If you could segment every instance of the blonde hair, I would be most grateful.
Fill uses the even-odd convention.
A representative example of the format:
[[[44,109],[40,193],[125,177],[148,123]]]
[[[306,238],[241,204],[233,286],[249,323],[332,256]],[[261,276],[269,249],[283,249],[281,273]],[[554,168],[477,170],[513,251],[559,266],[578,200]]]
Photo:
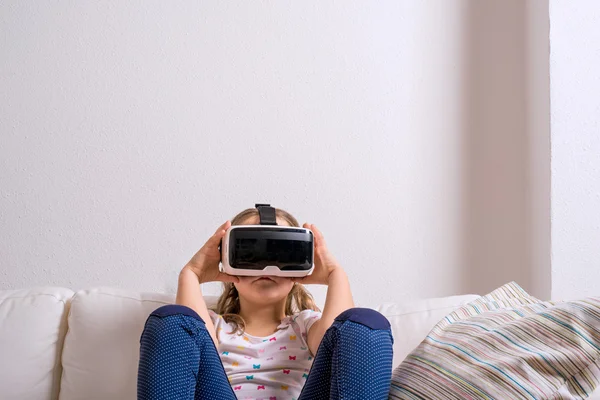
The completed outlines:
[[[232,282],[223,282],[223,292],[219,298],[217,304],[211,309],[222,316],[224,320],[232,325],[234,329],[228,334],[237,333],[241,336],[245,330],[246,324],[243,318],[239,315],[240,307],[239,293]],[[285,315],[290,316],[297,312],[308,309],[320,312],[312,296],[303,285],[299,283],[295,283],[287,296],[285,306]],[[250,217],[259,216],[257,208],[249,208],[236,215],[231,221],[231,225],[239,225],[244,221]],[[284,210],[275,208],[276,212],[276,217],[284,220],[288,222],[290,226],[300,226],[297,220],[289,213]]]

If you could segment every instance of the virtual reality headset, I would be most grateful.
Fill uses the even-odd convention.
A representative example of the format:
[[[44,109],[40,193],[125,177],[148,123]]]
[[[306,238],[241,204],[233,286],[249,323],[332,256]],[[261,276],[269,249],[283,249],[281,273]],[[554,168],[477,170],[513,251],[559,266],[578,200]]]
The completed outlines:
[[[279,226],[276,222],[275,209],[268,204],[256,204],[260,218],[260,225],[241,225],[231,226],[227,231],[220,244],[221,258],[220,271],[232,275],[252,276],[271,275],[286,277],[299,277],[310,275],[314,268],[314,244],[312,231],[306,228],[285,226]]]

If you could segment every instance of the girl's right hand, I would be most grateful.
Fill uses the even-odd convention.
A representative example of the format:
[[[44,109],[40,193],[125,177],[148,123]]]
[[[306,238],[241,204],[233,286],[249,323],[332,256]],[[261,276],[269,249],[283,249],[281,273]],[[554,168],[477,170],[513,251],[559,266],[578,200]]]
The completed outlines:
[[[228,219],[224,224],[219,227],[215,233],[207,241],[204,245],[191,259],[185,266],[183,270],[188,269],[195,273],[200,283],[216,281],[229,282],[239,282],[239,277],[226,274],[219,271],[219,266],[221,255],[218,247],[227,230],[232,225]]]

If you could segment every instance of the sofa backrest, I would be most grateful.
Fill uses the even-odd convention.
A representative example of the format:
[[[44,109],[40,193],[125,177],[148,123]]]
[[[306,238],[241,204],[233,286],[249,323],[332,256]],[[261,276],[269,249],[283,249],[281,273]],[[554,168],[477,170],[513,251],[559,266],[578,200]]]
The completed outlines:
[[[33,290],[11,292],[0,292],[0,354],[5,355],[3,346],[11,349],[8,358],[3,357],[0,373],[0,399],[57,399],[63,400],[84,399],[136,399],[137,381],[137,369],[139,358],[139,340],[147,317],[155,309],[165,304],[173,304],[175,295],[154,293],[142,293],[106,287],[101,287],[74,292],[60,288],[44,288]],[[422,341],[433,326],[448,313],[479,296],[468,295],[434,299],[420,300],[398,303],[387,303],[374,307],[390,320],[394,338],[394,366],[398,365],[410,351]],[[33,374],[30,360],[42,360],[36,365],[44,366],[37,375]],[[213,296],[206,296],[207,304],[212,305],[218,299]],[[45,382],[37,391],[36,382]],[[1,300],[10,296],[14,299],[9,302]],[[19,382],[19,388],[13,387],[13,382]],[[62,348],[62,360],[58,357]]]
[[[439,298],[432,298],[428,299],[407,301],[399,303],[385,303],[374,308],[389,319],[391,325],[394,340],[393,351],[393,366],[396,367],[405,359],[407,355],[423,341],[434,325],[450,313],[461,306],[480,297],[479,295],[461,295]]]
[[[105,287],[78,291],[73,297],[68,318],[69,329],[65,339],[62,361],[63,369],[59,400],[90,399],[136,399],[137,370],[139,358],[139,339],[148,315],[155,309],[165,304],[173,304],[175,299],[174,295],[154,293],[141,293]]]
[[[0,400],[25,399],[53,400],[58,398],[59,386],[61,376],[60,357],[62,352],[63,342],[67,329],[67,321],[68,303],[74,293],[70,289],[49,287],[19,290],[0,291]]]

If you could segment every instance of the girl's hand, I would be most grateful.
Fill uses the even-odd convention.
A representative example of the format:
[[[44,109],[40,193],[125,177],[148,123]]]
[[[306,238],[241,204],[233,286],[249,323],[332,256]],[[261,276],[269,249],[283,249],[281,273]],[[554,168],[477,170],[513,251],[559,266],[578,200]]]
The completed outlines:
[[[222,238],[223,238],[227,229],[232,225],[228,219],[224,224],[219,227],[215,233],[208,240],[204,245],[191,259],[185,266],[183,270],[190,270],[195,273],[198,278],[199,283],[203,283],[215,281],[230,282],[239,282],[239,277],[226,274],[219,271],[219,266],[221,255],[218,248]]]
[[[303,227],[311,230],[314,235],[314,261],[315,267],[311,275],[305,276],[306,277],[291,278],[294,282],[298,282],[304,284],[323,284],[327,286],[331,272],[337,269],[341,269],[338,263],[328,249],[325,242],[324,237],[320,230],[313,224],[304,223]]]

